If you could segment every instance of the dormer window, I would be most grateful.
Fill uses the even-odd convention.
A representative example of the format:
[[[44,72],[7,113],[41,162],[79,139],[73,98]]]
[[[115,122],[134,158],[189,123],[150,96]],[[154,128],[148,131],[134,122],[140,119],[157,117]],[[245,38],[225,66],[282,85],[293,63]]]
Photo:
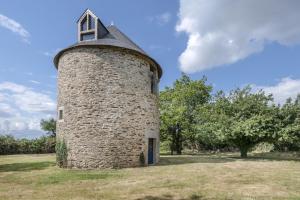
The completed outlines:
[[[84,12],[84,13],[80,18],[77,23],[78,23],[78,41],[80,42],[84,41],[95,40],[100,39],[108,34],[108,30],[106,28],[100,21],[96,15],[88,9]]]
[[[96,39],[96,35],[95,24],[96,21],[94,16],[91,15],[93,14],[87,13],[86,14],[83,18],[80,23],[80,41],[83,41]]]

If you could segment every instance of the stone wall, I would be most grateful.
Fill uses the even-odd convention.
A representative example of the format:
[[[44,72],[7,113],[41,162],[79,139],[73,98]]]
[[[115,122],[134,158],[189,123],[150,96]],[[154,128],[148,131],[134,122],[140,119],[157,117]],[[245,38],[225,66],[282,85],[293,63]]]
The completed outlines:
[[[133,54],[132,51],[118,48],[109,47],[105,48],[95,47],[86,47],[82,46],[67,51],[60,57],[58,65],[58,108],[63,108],[63,120],[58,120],[57,127],[57,138],[60,140],[64,139],[67,145],[68,151],[68,167],[85,168],[97,168],[130,167],[140,165],[139,158],[140,153],[144,152],[147,161],[147,137],[152,137],[156,138],[156,146],[159,147],[159,123],[158,96],[151,93],[150,65],[150,61],[137,54]],[[157,147],[156,156],[156,162],[159,158],[159,151]]]

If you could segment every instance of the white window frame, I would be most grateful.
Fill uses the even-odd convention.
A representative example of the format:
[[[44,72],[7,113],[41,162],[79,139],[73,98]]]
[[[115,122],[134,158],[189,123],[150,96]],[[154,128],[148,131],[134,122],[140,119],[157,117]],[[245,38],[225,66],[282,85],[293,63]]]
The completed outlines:
[[[89,10],[87,10],[80,18],[77,25],[78,27],[78,41],[81,42],[93,40],[95,40],[97,39],[98,29],[98,17],[95,15]],[[87,40],[82,40],[82,35],[86,34],[90,34],[88,33],[93,33],[95,38]],[[87,18],[87,30],[83,31],[81,29],[81,24],[85,17]],[[95,22],[94,29],[90,29],[89,18],[89,16],[93,17]]]

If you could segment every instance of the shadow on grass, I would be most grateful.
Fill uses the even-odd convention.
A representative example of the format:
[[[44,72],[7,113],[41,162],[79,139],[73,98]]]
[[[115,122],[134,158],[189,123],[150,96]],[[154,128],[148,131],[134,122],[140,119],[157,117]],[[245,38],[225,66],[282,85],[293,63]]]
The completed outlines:
[[[175,198],[171,195],[164,195],[160,196],[147,196],[140,198],[135,199],[137,200],[174,200]],[[181,200],[203,200],[205,199],[201,196],[197,195],[191,195],[190,197],[186,198],[181,198]]]
[[[300,154],[296,152],[292,153],[271,152],[269,153],[253,153],[249,154],[248,158],[242,158],[236,153],[204,153],[185,155],[162,155],[160,159],[160,161],[158,165],[162,166],[167,165],[178,165],[182,164],[199,163],[223,163],[232,162],[240,160],[245,161],[296,161],[300,162]]]
[[[55,166],[55,163],[53,162],[29,162],[25,163],[20,163],[4,164],[0,165],[0,172],[4,172],[19,171],[25,172],[27,171],[38,170],[42,170],[49,167],[54,166]]]
[[[251,153],[247,158],[243,158],[236,156],[230,156],[230,158],[238,160],[249,161],[265,161],[263,160],[272,161],[300,161],[300,157],[299,153],[290,153],[272,152],[268,152],[266,153]]]
[[[69,170],[63,169],[65,170],[60,170],[48,176],[44,176],[37,184],[46,185],[53,184],[57,184],[69,181],[94,180],[116,179],[124,176],[120,173],[120,171],[114,170],[95,170],[91,171],[73,170]]]
[[[182,164],[199,163],[223,163],[232,162],[236,160],[236,158],[230,157],[226,157],[216,154],[197,154],[195,155],[177,155],[161,156],[160,161],[158,165],[162,166],[165,165],[178,165]]]

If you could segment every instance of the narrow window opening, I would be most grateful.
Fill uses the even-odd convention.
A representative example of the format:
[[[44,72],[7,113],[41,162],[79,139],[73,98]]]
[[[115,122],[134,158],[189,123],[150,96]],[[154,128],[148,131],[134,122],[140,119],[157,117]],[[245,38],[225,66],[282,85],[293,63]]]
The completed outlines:
[[[155,93],[155,89],[154,76],[152,72],[151,77],[151,93]]]
[[[58,111],[58,120],[61,121],[62,121],[64,116],[63,109],[64,108],[60,108]]]
[[[155,68],[151,66],[150,68],[150,72],[151,86],[151,93],[153,94],[157,94],[157,86],[156,77]]]

